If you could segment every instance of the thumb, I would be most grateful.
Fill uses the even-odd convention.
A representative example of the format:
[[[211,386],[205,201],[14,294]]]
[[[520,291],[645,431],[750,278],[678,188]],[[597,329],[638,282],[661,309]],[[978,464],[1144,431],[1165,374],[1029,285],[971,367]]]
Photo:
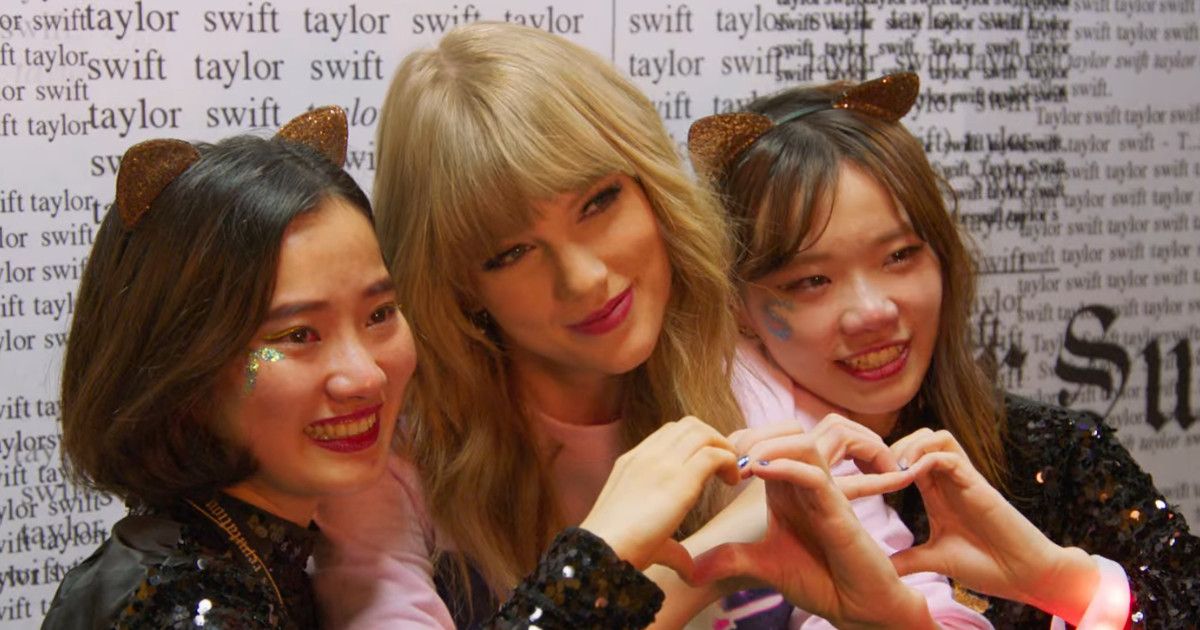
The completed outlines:
[[[674,539],[666,538],[659,546],[651,559],[651,563],[665,566],[673,570],[686,582],[691,584],[694,571],[694,562],[692,557],[685,547]]]
[[[713,582],[732,578],[747,577],[757,578],[760,571],[768,560],[760,557],[763,549],[760,543],[724,543],[713,548],[695,558],[693,571],[689,583],[695,586],[705,585]]]
[[[896,552],[889,558],[900,577],[916,573],[931,572],[949,576],[946,571],[947,565],[935,548],[930,547],[927,543]]]

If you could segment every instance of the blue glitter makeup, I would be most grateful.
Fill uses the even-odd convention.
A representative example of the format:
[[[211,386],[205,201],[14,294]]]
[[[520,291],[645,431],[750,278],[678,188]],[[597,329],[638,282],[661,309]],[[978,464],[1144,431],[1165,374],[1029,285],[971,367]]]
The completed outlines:
[[[778,311],[790,312],[794,310],[794,305],[792,301],[774,298],[767,301],[763,307],[763,314],[766,320],[766,328],[773,336],[782,341],[786,341],[791,338],[793,331],[786,317]]]
[[[268,362],[272,363],[281,361],[286,357],[283,353],[273,348],[265,347],[250,352],[247,361],[245,373],[246,377],[244,389],[245,394],[251,393],[255,387],[257,375],[262,362]]]

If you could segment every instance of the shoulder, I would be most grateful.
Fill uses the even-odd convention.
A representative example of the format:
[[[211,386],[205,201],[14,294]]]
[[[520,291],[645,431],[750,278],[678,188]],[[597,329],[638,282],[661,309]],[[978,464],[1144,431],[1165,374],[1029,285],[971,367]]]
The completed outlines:
[[[1011,394],[1005,394],[1006,446],[1028,456],[1057,458],[1067,452],[1096,443],[1106,443],[1124,450],[1116,439],[1114,430],[1106,424],[1100,416],[1088,410],[1074,410],[1029,399]]]
[[[148,628],[234,627],[241,628],[290,628],[285,612],[274,605],[275,595],[264,588],[263,582],[232,560],[201,555],[190,559],[188,563],[172,563],[151,569],[118,615],[115,627]]]

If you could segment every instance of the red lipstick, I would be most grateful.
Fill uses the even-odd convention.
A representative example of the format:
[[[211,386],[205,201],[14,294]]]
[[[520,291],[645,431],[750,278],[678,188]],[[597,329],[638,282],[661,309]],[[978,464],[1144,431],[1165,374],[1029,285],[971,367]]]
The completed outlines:
[[[599,335],[609,332],[621,324],[627,317],[631,309],[633,297],[631,286],[607,302],[600,308],[581,320],[568,326],[572,331],[588,335]]]
[[[378,415],[382,405],[373,405],[356,411],[350,414],[324,419],[305,426],[304,433],[319,446],[332,451],[346,453],[360,451],[370,447],[378,440],[381,420]]]

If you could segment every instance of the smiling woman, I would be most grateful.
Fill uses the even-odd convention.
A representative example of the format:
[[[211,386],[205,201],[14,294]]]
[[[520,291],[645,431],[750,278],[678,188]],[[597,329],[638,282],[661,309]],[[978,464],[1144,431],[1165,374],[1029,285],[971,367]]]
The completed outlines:
[[[315,536],[308,528],[320,497],[355,490],[376,479],[384,469],[405,388],[415,364],[415,350],[374,235],[369,202],[339,164],[345,147],[346,120],[340,110],[324,108],[300,117],[273,139],[239,136],[209,146],[162,139],[136,145],[125,154],[118,178],[116,207],[104,218],[85,272],[67,345],[62,384],[64,450],[71,470],[81,481],[124,498],[132,508],[100,549],[66,576],[47,615],[44,627],[172,627],[179,624],[312,628],[317,623],[305,566]]]

